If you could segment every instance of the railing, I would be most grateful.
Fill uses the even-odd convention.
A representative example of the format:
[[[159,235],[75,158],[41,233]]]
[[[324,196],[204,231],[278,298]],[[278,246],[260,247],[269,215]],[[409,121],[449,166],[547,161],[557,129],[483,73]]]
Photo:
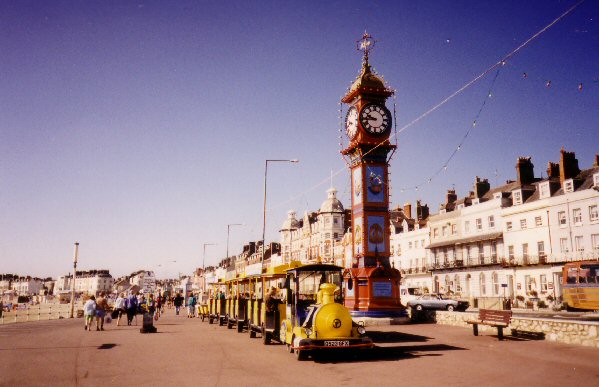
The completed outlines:
[[[56,319],[69,318],[70,316],[70,304],[62,304],[55,303],[51,304],[40,304],[36,305],[18,304],[17,308],[9,311],[3,311],[0,320],[0,325],[13,323],[17,323],[33,321],[52,320]],[[82,308],[82,303],[75,303],[75,313]]]

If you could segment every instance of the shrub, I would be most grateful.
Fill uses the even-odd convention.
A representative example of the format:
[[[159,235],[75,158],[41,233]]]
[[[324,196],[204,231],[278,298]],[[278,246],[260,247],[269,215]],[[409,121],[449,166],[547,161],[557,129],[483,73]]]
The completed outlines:
[[[547,308],[548,306],[543,300],[539,300],[537,304],[538,308]]]

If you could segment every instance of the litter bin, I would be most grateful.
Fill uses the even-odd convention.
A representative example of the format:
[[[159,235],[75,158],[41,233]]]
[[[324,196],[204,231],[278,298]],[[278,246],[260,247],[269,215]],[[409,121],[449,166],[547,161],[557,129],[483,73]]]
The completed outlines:
[[[140,333],[156,333],[157,331],[156,327],[154,327],[153,322],[153,316],[149,312],[145,312],[144,314],[143,312],[143,322],[141,330],[140,328]]]

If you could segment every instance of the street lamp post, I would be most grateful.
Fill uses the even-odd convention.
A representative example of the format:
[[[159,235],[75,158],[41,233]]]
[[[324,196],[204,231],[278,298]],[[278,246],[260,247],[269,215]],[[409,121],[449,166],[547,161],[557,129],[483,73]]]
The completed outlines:
[[[75,241],[75,246],[73,264],[73,279],[71,289],[71,293],[70,314],[70,318],[74,318],[74,310],[75,292],[76,270],[78,258],[78,251],[79,243]]]
[[[206,247],[216,245],[215,243],[204,243],[203,246],[203,258],[202,262],[203,278],[203,287],[202,291],[204,296],[206,293],[206,281],[205,262],[205,257]]]
[[[297,163],[300,161],[297,159],[272,159],[270,160],[265,160],[264,186],[264,190],[263,213],[263,219],[262,242],[261,265],[261,274],[264,270],[264,265],[265,243],[266,214],[267,192],[267,180],[268,162],[284,162]],[[262,286],[262,297],[264,300],[264,286]]]
[[[228,224],[227,227],[227,237],[226,254],[226,258],[230,257],[229,256],[229,245],[230,227],[233,226],[241,226],[244,224]]]

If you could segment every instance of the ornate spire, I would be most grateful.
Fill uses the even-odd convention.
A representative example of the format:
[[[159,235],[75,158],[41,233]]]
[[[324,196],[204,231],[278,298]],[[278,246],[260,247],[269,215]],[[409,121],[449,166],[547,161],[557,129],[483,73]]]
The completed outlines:
[[[374,47],[377,41],[373,39],[371,35],[369,35],[365,30],[365,32],[360,40],[356,41],[357,45],[357,50],[363,52],[363,60],[362,64],[363,70],[370,72],[370,67],[368,59],[369,57],[369,53]]]
[[[369,54],[376,44],[376,40],[373,39],[371,35],[365,32],[360,40],[356,41],[356,47],[358,51],[362,51],[363,53],[362,67],[359,74],[350,87],[348,91],[341,101],[345,103],[349,103],[360,93],[366,93],[380,95],[384,97],[387,97],[393,94],[393,90],[387,88],[384,81],[371,69],[369,62]]]

